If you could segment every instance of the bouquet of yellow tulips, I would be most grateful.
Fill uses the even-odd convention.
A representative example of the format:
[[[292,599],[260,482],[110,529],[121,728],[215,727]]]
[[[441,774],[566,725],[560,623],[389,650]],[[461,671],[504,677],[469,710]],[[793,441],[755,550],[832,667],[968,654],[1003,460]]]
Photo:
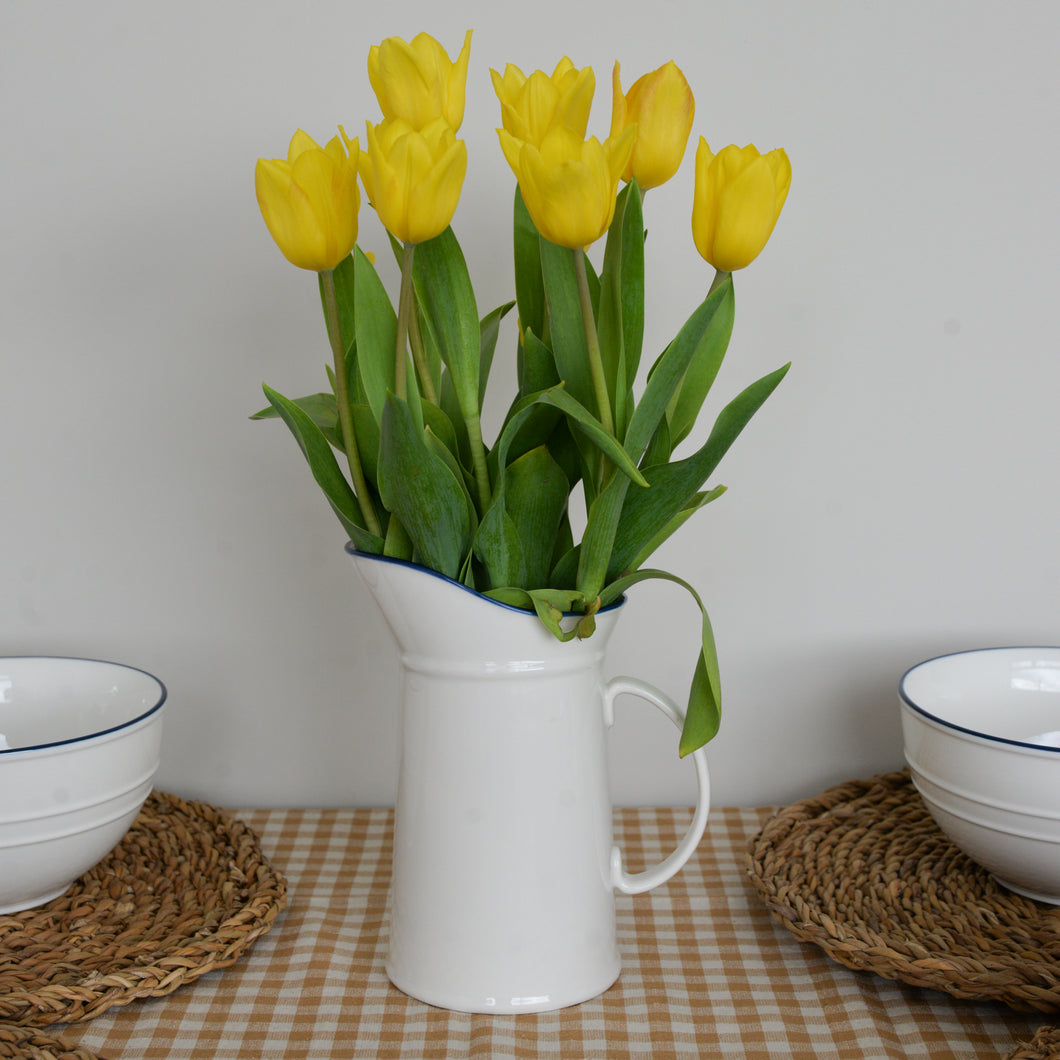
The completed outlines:
[[[611,132],[604,142],[585,135],[595,86],[593,71],[562,59],[552,73],[524,74],[515,66],[490,73],[501,107],[500,147],[516,177],[514,225],[515,300],[480,316],[462,249],[451,226],[467,166],[466,146],[457,136],[463,117],[471,32],[454,62],[433,37],[391,38],[369,49],[368,74],[384,118],[366,125],[366,146],[340,132],[322,148],[303,131],[295,132],[286,159],[257,161],[256,194],[267,227],[289,262],[317,273],[332,356],[329,390],[293,401],[265,386],[269,405],[258,417],[281,416],[295,436],[319,485],[356,549],[420,563],[490,597],[534,612],[559,639],[592,635],[595,613],[644,578],[667,578],[689,589],[702,611],[702,646],[692,681],[680,750],[685,755],[712,739],[719,725],[721,696],[715,645],[707,613],[696,590],[674,575],[643,566],[654,550],[725,487],[704,488],[728,447],[786,374],[787,364],[747,387],[723,408],[702,447],[678,460],[672,453],[692,429],[726,352],[734,317],[732,273],[752,262],[768,241],[787,195],[792,172],[785,151],[728,146],[715,154],[701,137],[696,157],[692,228],[695,246],[716,272],[705,297],[652,365],[638,400],[634,391],[641,359],[644,315],[644,195],[678,170],[692,126],[695,101],[686,79],[672,62],[642,77],[624,94],[615,63]],[[482,439],[481,408],[502,318],[515,306],[518,312],[518,388],[493,446]],[[359,178],[389,237],[402,274],[396,309],[369,256],[358,247]],[[576,542],[567,503],[576,487],[584,492],[586,523]],[[586,249],[606,236],[601,266],[594,269]]]

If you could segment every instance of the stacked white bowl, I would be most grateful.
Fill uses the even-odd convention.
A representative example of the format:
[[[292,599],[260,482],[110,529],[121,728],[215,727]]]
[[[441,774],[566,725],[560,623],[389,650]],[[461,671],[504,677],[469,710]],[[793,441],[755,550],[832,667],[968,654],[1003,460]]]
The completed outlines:
[[[936,822],[956,846],[992,873],[1001,884],[1018,893],[1045,902],[1060,904],[1060,647],[1010,647],[961,652],[925,661],[910,669],[900,681],[900,696],[905,754],[913,781]]]
[[[45,657],[0,657],[0,915],[41,904],[61,894],[78,877],[98,863],[119,842],[135,818],[150,791],[159,762],[165,688],[158,679],[142,671],[115,663],[80,659]]]

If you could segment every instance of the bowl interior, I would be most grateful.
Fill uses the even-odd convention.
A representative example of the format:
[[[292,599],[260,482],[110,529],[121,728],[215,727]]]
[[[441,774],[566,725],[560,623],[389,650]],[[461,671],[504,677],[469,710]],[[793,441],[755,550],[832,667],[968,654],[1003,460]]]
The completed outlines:
[[[929,660],[914,667],[903,677],[900,688],[902,699],[912,708],[944,725],[988,739],[1060,751],[1060,647],[989,649],[959,653]]]
[[[0,658],[0,755],[15,754],[19,751],[82,740],[133,724],[161,707],[166,694],[161,682],[145,672],[119,664],[93,660],[45,657]]]

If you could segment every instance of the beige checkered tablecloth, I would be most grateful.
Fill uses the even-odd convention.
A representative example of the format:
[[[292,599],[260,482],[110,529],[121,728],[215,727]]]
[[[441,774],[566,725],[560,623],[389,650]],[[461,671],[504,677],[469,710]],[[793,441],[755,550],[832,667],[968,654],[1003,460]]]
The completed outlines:
[[[639,897],[618,896],[619,937],[625,965],[618,983],[599,999],[555,1013],[488,1016],[448,1013],[408,999],[389,985],[383,970],[392,814],[384,810],[258,810],[237,812],[260,835],[264,852],[290,879],[290,906],[234,967],[209,974],[165,997],[113,1009],[90,1022],[51,1028],[52,1033],[111,1060],[280,1060],[338,1060],[348,1058],[570,1058],[580,1060],[689,1057],[774,1058],[1001,1058],[1049,1018],[1014,1012],[996,1003],[974,1004],[847,969],[773,924],[745,877],[742,853],[770,810],[715,809],[698,854],[671,883]],[[675,845],[690,816],[682,810],[619,810],[615,829],[632,869],[657,861]]]

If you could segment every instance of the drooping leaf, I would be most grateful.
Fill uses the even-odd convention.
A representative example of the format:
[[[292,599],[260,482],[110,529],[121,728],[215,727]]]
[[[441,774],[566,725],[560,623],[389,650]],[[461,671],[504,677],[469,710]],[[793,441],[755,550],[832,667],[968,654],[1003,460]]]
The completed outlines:
[[[708,613],[699,594],[687,581],[665,571],[645,569],[619,578],[607,585],[600,597],[600,606],[604,607],[616,600],[631,586],[641,581],[652,579],[669,581],[681,586],[691,594],[701,612],[701,644],[694,676],[691,684],[679,748],[682,757],[696,750],[711,740],[719,729],[721,713],[721,683],[715,638]]]

